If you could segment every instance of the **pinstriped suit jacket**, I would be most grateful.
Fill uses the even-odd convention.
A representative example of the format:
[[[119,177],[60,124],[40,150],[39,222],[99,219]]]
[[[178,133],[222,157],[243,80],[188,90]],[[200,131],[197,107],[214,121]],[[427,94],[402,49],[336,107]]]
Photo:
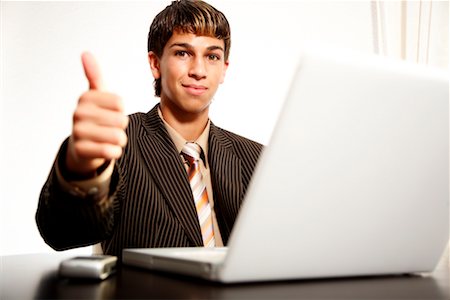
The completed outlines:
[[[107,205],[99,205],[89,199],[81,199],[73,196],[60,188],[53,168],[42,190],[36,215],[38,227],[45,241],[55,249],[60,250],[92,244],[102,241],[104,254],[121,255],[122,248],[131,247],[170,247],[203,246],[201,232],[187,175],[179,154],[157,113],[157,104],[148,114],[138,113],[130,116],[130,123],[127,129],[128,143],[121,158],[117,161],[113,172]],[[215,209],[224,244],[227,242],[263,146],[211,124],[209,140],[209,152],[208,157],[214,196]],[[66,141],[61,148],[58,157],[65,157]]]

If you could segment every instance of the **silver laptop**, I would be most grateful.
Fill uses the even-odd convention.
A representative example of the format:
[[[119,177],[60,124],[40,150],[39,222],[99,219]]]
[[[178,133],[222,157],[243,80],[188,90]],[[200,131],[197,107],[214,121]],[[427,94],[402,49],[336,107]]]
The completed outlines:
[[[261,157],[229,241],[227,248],[212,248],[124,249],[123,254],[124,264],[194,276],[225,283],[238,282],[397,274],[433,271],[442,255],[449,240],[449,88],[448,73],[425,67],[374,57],[318,54],[318,52],[305,52],[302,56],[289,93],[281,111],[270,142]]]

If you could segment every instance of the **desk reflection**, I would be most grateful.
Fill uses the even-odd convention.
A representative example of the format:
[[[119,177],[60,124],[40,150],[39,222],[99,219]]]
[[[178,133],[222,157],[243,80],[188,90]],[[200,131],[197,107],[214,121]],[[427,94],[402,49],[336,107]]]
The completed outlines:
[[[125,266],[120,266],[117,273],[104,281],[91,281],[71,280],[59,277],[57,272],[59,263],[68,255],[54,254],[22,255],[1,257],[2,261],[2,269],[0,299],[144,299],[446,299],[450,299],[450,291],[448,254],[447,253],[434,273],[423,276],[419,275],[330,279],[238,284],[224,285],[187,277],[183,277],[169,274],[152,272],[142,269]]]
[[[59,277],[58,273],[56,271],[45,274],[42,278],[38,287],[37,287],[34,299],[110,299],[114,298],[116,285],[115,278],[111,277],[109,280],[99,281],[73,280]]]
[[[434,277],[417,275],[407,276],[373,277],[293,281],[283,282],[252,283],[224,285],[186,277],[174,276],[169,274],[149,272],[141,269],[123,266],[116,275],[102,282],[61,279],[55,272],[44,275],[35,295],[36,299],[109,299],[113,298],[124,299],[134,299],[138,298],[153,299],[280,299],[285,298],[294,299],[447,299],[448,292],[439,287]]]

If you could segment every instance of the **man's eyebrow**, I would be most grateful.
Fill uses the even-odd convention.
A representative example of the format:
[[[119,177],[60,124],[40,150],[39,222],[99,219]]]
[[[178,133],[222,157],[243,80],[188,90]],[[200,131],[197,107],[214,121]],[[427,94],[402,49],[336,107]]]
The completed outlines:
[[[211,51],[215,50],[219,50],[224,52],[224,51],[223,47],[219,46],[211,46],[207,48],[207,49]]]
[[[168,48],[179,47],[185,48],[191,50],[194,48],[191,44],[187,43],[174,43]],[[207,50],[211,51],[218,50],[225,52],[224,51],[223,47],[215,45],[214,45],[207,47]]]

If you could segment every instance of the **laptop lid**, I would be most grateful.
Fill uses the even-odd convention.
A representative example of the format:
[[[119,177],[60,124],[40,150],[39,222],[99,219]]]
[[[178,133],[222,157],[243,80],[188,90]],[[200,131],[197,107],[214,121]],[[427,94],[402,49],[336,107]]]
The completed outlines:
[[[355,56],[348,53],[325,54],[316,49],[304,53],[269,144],[261,158],[229,242],[229,250],[222,275],[222,281],[264,280],[386,274],[429,271],[434,268],[442,254],[449,238],[449,74],[429,68],[378,57]]]
[[[229,241],[227,257],[218,267],[198,268],[186,267],[178,252],[174,261],[167,260],[171,253],[161,254],[161,250],[124,250],[124,262],[167,271],[181,272],[224,282],[233,282],[390,274],[431,271],[437,263],[449,239],[449,111],[448,98],[449,88],[447,74],[433,69],[377,57],[350,56],[345,53],[325,54],[315,50],[303,54],[288,96],[281,111],[270,142],[261,157]],[[215,271],[211,276],[205,275],[204,269]],[[189,262],[200,260],[198,256]]]

